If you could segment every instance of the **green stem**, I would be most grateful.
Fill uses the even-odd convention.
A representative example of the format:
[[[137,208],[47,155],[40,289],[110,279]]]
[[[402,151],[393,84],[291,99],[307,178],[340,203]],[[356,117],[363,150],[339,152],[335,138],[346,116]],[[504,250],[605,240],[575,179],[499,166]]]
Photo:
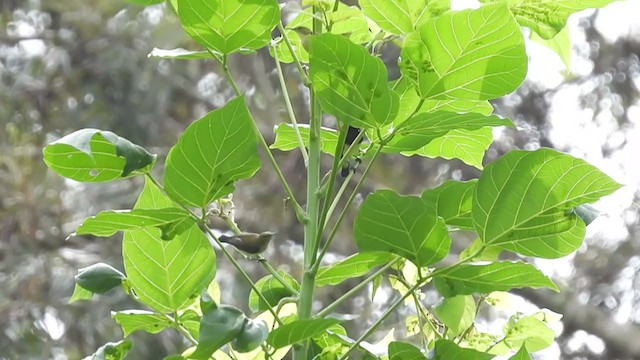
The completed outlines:
[[[278,29],[286,45],[289,50],[300,75],[303,85],[307,87],[310,85],[310,81],[306,72],[301,62],[296,55],[295,50],[289,38],[286,33],[286,30],[283,25],[281,20],[278,24]],[[276,57],[276,64],[278,63],[278,59]],[[273,53],[276,53],[275,48]]]
[[[306,216],[304,210],[297,201],[292,191],[281,170],[269,148],[269,146],[264,138],[252,115],[252,117],[254,130],[261,145],[267,155],[291,202],[293,203],[297,218],[301,221],[305,222]],[[237,97],[241,96],[242,94],[236,84],[226,62],[227,57],[225,56],[222,63],[222,70],[234,90]]]
[[[342,184],[332,202],[327,213],[327,217],[322,225],[322,229],[324,230],[328,223],[330,218],[347,188],[354,173],[350,171],[346,178],[344,180]],[[325,255],[323,253],[321,257]]]
[[[390,261],[371,275],[344,294],[332,303],[319,312],[316,316],[317,317],[321,318],[330,313],[334,309],[342,303],[347,300],[352,296],[357,293],[365,287],[378,276],[383,273],[397,262],[402,257],[397,256]]]
[[[310,88],[310,117],[309,140],[309,162],[307,172],[307,220],[304,224],[304,261],[303,266],[304,272],[302,277],[300,294],[298,304],[298,319],[307,319],[311,317],[312,308],[315,286],[315,274],[312,270],[312,266],[316,260],[316,254],[317,246],[315,242],[317,238],[320,210],[319,192],[320,180],[320,133],[322,122],[322,114],[319,102],[314,89]],[[308,360],[309,341],[308,340],[294,346],[293,360]],[[322,23],[314,17],[313,22],[313,34],[320,34],[322,30]],[[318,13],[318,7],[314,5],[313,10],[314,15]]]
[[[360,188],[373,164],[384,146],[384,143],[380,143],[371,159],[347,201],[324,245],[321,251],[320,255],[313,266],[316,272],[323,257],[326,253],[337,232],[338,229],[346,215],[353,201],[357,195]]]
[[[282,70],[277,53],[274,48],[274,55],[277,72],[285,103],[286,108],[298,142],[298,145],[302,154],[304,160],[305,168],[308,166],[308,156],[298,125],[293,109],[288,92],[286,84]]]
[[[167,319],[173,323],[175,329],[189,341],[192,345],[196,346],[198,345],[198,341],[189,333],[189,331],[180,324],[177,319],[178,319],[177,312],[176,314],[175,312],[173,317],[167,314],[163,314],[167,317]]]

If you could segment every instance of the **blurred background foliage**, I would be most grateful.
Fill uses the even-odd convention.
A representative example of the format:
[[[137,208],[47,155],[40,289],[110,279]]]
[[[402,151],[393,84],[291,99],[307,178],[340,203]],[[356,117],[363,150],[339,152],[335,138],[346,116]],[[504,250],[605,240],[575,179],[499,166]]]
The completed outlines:
[[[159,154],[158,169],[181,131],[193,120],[228,101],[234,95],[213,61],[172,61],[146,58],[153,47],[199,49],[185,36],[172,12],[162,4],[145,8],[111,0],[1,0],[0,5],[0,359],[77,359],[90,354],[105,342],[119,340],[122,334],[109,311],[140,307],[117,290],[88,302],[67,304],[77,269],[102,260],[122,269],[120,236],[99,239],[84,237],[66,238],[83,218],[106,208],[131,208],[142,185],[139,178],[108,184],[81,184],[65,180],[46,170],[40,151],[45,144],[79,128],[93,127],[112,131]],[[496,142],[487,153],[486,163],[512,148],[554,147],[587,159],[628,186],[617,199],[601,206],[607,214],[592,225],[586,243],[576,255],[560,261],[539,263],[563,288],[561,295],[537,291],[522,291],[518,294],[532,304],[565,314],[558,343],[541,358],[586,359],[640,359],[640,243],[638,239],[638,206],[634,204],[640,182],[638,159],[640,152],[640,30],[627,1],[572,18],[572,74],[564,76],[550,64],[560,62],[551,51],[529,44],[532,51],[529,79],[517,93],[494,103],[497,113],[515,119],[521,131],[497,131]],[[300,270],[302,232],[291,210],[283,205],[284,193],[267,163],[254,179],[240,183],[234,197],[237,222],[246,231],[276,230],[280,235],[265,255],[274,264],[297,276]],[[416,193],[447,180],[476,178],[480,172],[457,161],[387,156],[375,166],[360,195],[381,187],[392,188],[406,194]],[[272,60],[265,50],[253,56],[233,56],[231,66],[268,141],[273,141],[272,126],[287,119]],[[135,333],[132,359],[158,359],[186,348],[178,334],[167,331],[158,336]],[[224,300],[246,308],[248,286],[232,286],[243,283],[220,255],[218,277]],[[390,291],[375,302],[366,301],[367,293],[342,306],[341,312],[358,314],[363,319],[349,325],[352,332],[373,321],[392,295]],[[275,154],[296,192],[304,196],[303,162],[298,152]],[[308,95],[299,85],[294,67],[284,66],[298,119],[309,118],[304,105]],[[356,251],[350,236],[350,221],[346,221],[330,254],[333,259]],[[317,308],[335,299],[355,282],[348,282],[337,288],[320,288]],[[393,75],[398,49],[388,48],[383,55]],[[286,17],[299,10],[300,4],[291,2],[284,9]],[[453,247],[457,253],[470,242],[462,236]],[[387,322],[389,327],[405,328],[400,316]],[[501,314],[481,313],[489,324],[500,319]],[[265,274],[253,263],[246,263],[257,279]],[[429,292],[425,301],[437,301]]]

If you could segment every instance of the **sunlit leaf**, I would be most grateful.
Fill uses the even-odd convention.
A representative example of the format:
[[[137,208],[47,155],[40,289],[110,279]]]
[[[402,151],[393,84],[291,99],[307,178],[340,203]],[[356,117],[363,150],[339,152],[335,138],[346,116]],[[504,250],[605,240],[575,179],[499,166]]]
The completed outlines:
[[[46,146],[43,151],[44,160],[48,167],[60,175],[77,181],[88,182],[102,182],[129,177],[149,172],[155,162],[156,155],[151,154],[145,149],[111,132],[94,129],[81,129],[58,140]]]
[[[264,311],[271,307],[277,306],[279,301],[284,298],[297,295],[290,291],[278,280],[272,275],[268,275],[256,282],[256,287],[268,302],[268,304],[263,301],[253,289],[251,291],[249,297],[249,307],[253,312]],[[295,290],[299,290],[300,286],[293,276],[283,271],[278,271],[279,275]]]
[[[524,344],[523,344],[519,351],[515,354],[508,359],[510,360],[531,360],[531,357]]]
[[[424,191],[421,197],[425,202],[436,214],[444,219],[446,224],[449,225],[467,229],[473,229],[473,224],[471,216],[472,200],[477,180],[472,180],[464,182],[450,180],[439,186]]]
[[[441,14],[450,9],[450,0],[360,0],[359,3],[366,15],[373,20],[383,29],[391,34],[400,35],[408,33],[414,30],[416,26],[420,25],[432,18]]]
[[[251,117],[242,96],[230,101],[222,108],[212,111],[190,125],[180,137],[167,156],[164,180],[165,191],[176,201],[200,208],[204,207],[212,201],[230,193],[234,190],[234,181],[252,177],[261,166],[257,151],[257,140]]]
[[[434,283],[439,293],[446,297],[479,293],[487,294],[494,291],[507,291],[516,288],[532,287],[537,288],[545,287],[555,291],[559,291],[556,285],[546,276],[531,264],[526,264],[522,262],[505,262],[496,262],[484,265],[468,264],[459,264],[452,268],[440,274],[434,276]]]
[[[517,350],[524,346],[531,352],[535,352],[549,347],[553,342],[555,338],[555,334],[553,330],[549,328],[545,322],[533,316],[526,316],[521,318],[516,317],[512,317],[503,329],[504,337],[502,342],[513,350]]]
[[[90,234],[103,237],[110,236],[119,231],[156,227],[162,230],[162,238],[165,240],[170,240],[177,234],[184,232],[192,226],[193,222],[185,210],[178,208],[165,208],[163,209],[143,209],[114,211],[114,210],[103,211],[92,217],[87,218],[83,222],[76,230],[76,235]]]
[[[404,342],[393,341],[388,346],[388,350],[389,360],[418,360],[427,359],[425,355],[418,348],[411,344]]]
[[[498,98],[515,90],[524,79],[527,71],[527,57],[520,27],[504,5],[490,5],[473,10],[451,11],[427,22],[405,38],[401,55],[401,69],[405,77],[409,78],[416,86],[420,97],[434,99],[453,99],[484,100]]]
[[[336,285],[348,279],[362,276],[368,273],[374,267],[387,263],[393,258],[393,254],[382,252],[373,252],[369,253],[357,253],[343,260],[333,264],[319,268],[316,278],[316,286]]]
[[[270,333],[267,339],[267,343],[271,346],[277,349],[285,346],[295,344],[320,334],[340,321],[336,319],[329,318],[327,319],[314,319],[296,320],[281,326]]]
[[[274,143],[269,148],[285,151],[297,149],[299,144],[292,124],[281,123],[275,127],[276,138]],[[333,129],[323,127],[320,131],[320,150],[324,153],[334,155],[338,139],[338,133]],[[300,124],[298,127],[300,133],[305,147],[308,147],[309,132],[309,128],[308,124]]]
[[[116,342],[111,342],[107,343],[96,350],[94,354],[86,357],[82,360],[121,360],[125,358],[128,352],[129,352],[133,345],[131,341],[127,339]]]
[[[229,0],[212,2],[205,0],[177,0],[178,7],[177,11],[185,31],[193,38],[206,48],[225,54],[236,52],[244,49],[257,50],[267,45],[271,39],[271,32],[277,24],[280,18],[280,9],[276,0],[259,0],[255,1]]]
[[[431,211],[425,202],[421,198],[412,196],[401,196],[390,190],[379,190],[369,195],[359,210],[354,227],[354,237],[361,252],[386,251],[400,255],[412,261],[416,266],[421,267],[438,262],[448,254],[451,242],[444,221]]]
[[[172,241],[165,241],[161,239],[161,230],[154,228],[126,231],[124,235],[123,246],[123,252],[124,264],[128,280],[138,299],[155,310],[161,312],[173,312],[182,308],[205,288],[213,279],[216,271],[215,260],[215,254],[209,242],[197,225],[193,224],[190,229],[175,237]],[[171,207],[176,206],[148,179],[134,209],[154,209]]]
[[[144,310],[123,310],[125,311],[112,312],[111,315],[114,320],[121,326],[125,337],[136,331],[142,330],[153,334],[161,332],[163,330],[172,326],[172,322],[164,315]]]
[[[447,328],[447,334],[449,338],[453,338],[461,334],[472,325],[475,319],[477,306],[473,297],[469,295],[465,296],[457,296],[444,298],[434,309],[434,313],[442,322]]]
[[[531,32],[530,39],[535,42],[547,47],[556,53],[557,53],[560,58],[564,64],[566,68],[566,73],[570,75],[571,69],[571,44],[569,31],[569,27],[564,27],[563,29],[550,39],[545,39],[541,37],[535,32]]]
[[[388,86],[386,68],[382,60],[369,54],[364,47],[355,44],[342,36],[330,34],[325,34],[318,36],[312,37],[310,55],[310,78],[323,109],[345,123],[353,126],[362,128],[379,127],[393,121],[398,111],[398,97]]]
[[[476,231],[485,244],[497,246],[523,255],[547,258],[557,258],[575,251],[583,241],[585,232],[585,223],[572,211],[576,206],[593,202],[606,195],[613,193],[620,185],[591,165],[580,159],[549,149],[540,149],[535,151],[511,151],[485,169],[479,179],[474,196],[472,214]]]

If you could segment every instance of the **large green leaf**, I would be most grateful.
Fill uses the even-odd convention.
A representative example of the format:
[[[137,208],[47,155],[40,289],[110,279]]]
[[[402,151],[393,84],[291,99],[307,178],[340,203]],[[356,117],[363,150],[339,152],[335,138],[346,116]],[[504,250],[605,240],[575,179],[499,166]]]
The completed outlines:
[[[357,45],[340,35],[325,34],[311,38],[310,61],[310,79],[321,103],[323,110],[335,116],[341,121],[355,127],[365,128],[380,127],[394,120],[398,110],[398,97],[388,86],[386,68],[382,60],[369,54],[364,47]]]
[[[511,121],[507,119],[500,118],[494,115],[490,116],[485,116],[480,114],[474,113],[461,114],[453,112],[443,111],[434,111],[436,112],[420,113],[406,120],[400,128],[396,131],[395,135],[391,141],[385,145],[383,151],[389,153],[395,153],[409,151],[413,151],[423,147],[435,139],[441,137],[454,130],[474,131],[485,127],[504,126],[514,127]]]
[[[486,294],[495,291],[507,291],[516,288],[532,287],[537,288],[546,287],[558,292],[557,286],[546,276],[531,264],[526,264],[522,262],[508,262],[497,262],[484,265],[460,264],[434,277],[434,283],[438,291],[442,296],[449,297],[459,295],[469,295],[475,293],[481,293]]]
[[[160,332],[166,328],[170,328],[172,326],[172,322],[165,315],[144,310],[123,310],[125,311],[112,312],[111,315],[114,320],[121,326],[125,337],[129,336],[133,332],[141,330],[150,333],[155,334]]]
[[[285,151],[295,150],[299,145],[293,125],[284,123],[280,123],[275,129],[276,138],[274,143],[269,148]],[[334,155],[336,149],[338,138],[338,133],[333,129],[323,127],[320,131],[320,150],[327,154]],[[298,127],[300,133],[305,147],[308,147],[309,131],[309,124],[300,124]]]
[[[271,332],[267,339],[267,343],[276,349],[295,344],[315,336],[319,335],[332,326],[339,323],[339,320],[331,318],[326,319],[314,319],[296,320],[281,326]]]
[[[458,296],[444,298],[434,309],[434,313],[442,322],[447,328],[447,334],[449,338],[454,338],[461,334],[472,325],[475,319],[477,307],[474,298],[470,295]]]
[[[357,253],[343,260],[333,264],[319,268],[316,278],[316,286],[336,285],[348,279],[362,276],[368,273],[372,268],[389,262],[393,257],[390,253],[382,252],[373,252],[369,253]]]
[[[215,263],[215,254],[209,242],[197,225],[193,224],[187,231],[175,237],[172,241],[162,241],[161,236],[161,230],[154,228],[149,228],[125,231],[123,243],[123,250],[124,265],[128,280],[139,300],[158,312],[173,312],[182,308],[196,295],[200,293],[213,280],[216,268]],[[139,197],[134,209],[154,209],[171,207],[176,206],[151,181],[147,179],[144,189]]]
[[[276,0],[254,0],[250,1],[238,0],[210,1],[204,0],[177,0],[178,7],[177,11],[185,31],[193,38],[206,48],[217,51],[224,54],[228,54],[242,50],[256,50],[267,45],[271,39],[271,32],[275,27],[280,19],[280,9]]]
[[[83,360],[120,360],[125,358],[127,354],[133,346],[131,340],[126,339],[116,342],[109,342],[97,349],[95,353],[91,355],[84,358]]]
[[[272,275],[268,275],[256,282],[256,287],[268,302],[267,304],[260,298],[256,292],[252,289],[249,296],[249,307],[253,312],[264,311],[271,307],[276,307],[281,299],[297,295],[293,293]],[[294,289],[299,290],[300,286],[294,277],[283,271],[278,271],[278,272],[282,279]]]
[[[177,201],[200,208],[206,207],[208,203],[232,192],[235,181],[252,177],[260,167],[260,163],[257,151],[257,140],[252,120],[244,101],[244,97],[239,97],[229,102],[222,108],[209,113],[189,126],[169,152],[167,159],[164,180],[165,189],[170,196]]]
[[[436,341],[434,350],[435,354],[434,360],[488,360],[494,358],[495,355],[485,353],[472,349],[468,349],[460,347],[452,341],[442,339],[437,341]]]
[[[421,97],[435,99],[453,99],[484,100],[496,98],[514,91],[524,79],[527,71],[527,58],[523,37],[516,21],[504,5],[489,5],[478,9],[449,12],[427,22],[405,39],[401,55],[401,69],[404,75],[414,83]]]
[[[102,211],[95,216],[87,218],[77,228],[75,234],[78,235],[91,234],[97,236],[107,237],[112,235],[119,231],[156,227],[161,229],[162,233],[161,237],[165,240],[171,239],[177,234],[184,232],[192,226],[193,222],[185,210],[178,208],[166,208],[162,209],[155,209],[115,210]]]
[[[303,63],[309,63],[309,54],[307,50],[304,46],[303,41],[298,32],[290,29],[286,29],[285,34],[289,40],[296,56],[299,61]],[[283,63],[293,63],[295,60],[291,53],[289,48],[284,39],[281,37],[276,40],[275,46],[270,46],[269,51],[270,55],[275,58],[276,53],[279,61]]]
[[[450,0],[360,0],[359,3],[366,15],[377,23],[383,29],[391,34],[400,35],[408,33],[412,31],[418,26],[430,19],[441,14],[450,9]]]
[[[483,169],[482,161],[485,153],[493,141],[492,128],[482,128],[477,130],[453,130],[440,137],[433,140],[423,147],[413,151],[406,151],[401,154],[408,156],[417,155],[432,158],[443,158],[449,160],[454,159],[458,159],[466,164],[481,170]]]
[[[379,190],[368,196],[359,210],[354,227],[354,237],[361,252],[384,251],[395,253],[408,259],[420,268],[437,262],[443,259],[449,252],[451,241],[444,221],[431,211],[429,207],[421,198],[413,196],[402,196],[390,190]]]
[[[464,182],[450,180],[437,187],[424,191],[421,197],[425,202],[436,214],[444,219],[446,224],[463,228],[473,229],[473,224],[471,214],[473,194],[477,180],[473,180]]]
[[[44,161],[50,169],[64,177],[83,182],[102,182],[129,177],[149,172],[155,162],[156,155],[151,154],[141,147],[111,132],[94,129],[81,129],[58,140],[46,146],[43,151]]]
[[[590,8],[599,8],[613,2],[615,0],[480,0],[481,2],[490,3],[505,3],[509,8],[521,25],[529,27],[543,38],[548,39],[552,38],[565,27],[568,17],[572,14]]]
[[[476,231],[485,244],[498,246],[523,255],[547,258],[555,258],[564,256],[576,250],[582,242],[585,234],[585,224],[572,210],[579,205],[593,202],[604,196],[612,193],[621,186],[596,168],[582,160],[550,149],[540,149],[535,151],[512,151],[488,166],[482,174],[476,186],[473,203],[472,214]]]
[[[502,343],[512,350],[516,350],[525,346],[529,351],[534,352],[547,348],[552,344],[555,338],[555,333],[546,323],[535,315],[521,317],[512,317],[503,328],[504,337]]]
[[[388,352],[389,360],[425,360],[427,359],[425,355],[418,348],[411,344],[404,342],[392,341],[388,346]]]
[[[221,347],[227,343],[233,340],[241,333],[246,321],[246,317],[242,311],[232,306],[226,305],[221,305],[216,307],[211,308],[203,314],[200,326],[198,344],[196,350],[188,357],[191,359],[210,359],[212,354]]]

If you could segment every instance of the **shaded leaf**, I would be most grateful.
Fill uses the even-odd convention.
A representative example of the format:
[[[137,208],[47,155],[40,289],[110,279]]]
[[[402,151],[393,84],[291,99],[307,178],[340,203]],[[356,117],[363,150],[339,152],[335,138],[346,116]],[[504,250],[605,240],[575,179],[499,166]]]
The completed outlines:
[[[97,263],[78,270],[78,273],[75,277],[76,284],[81,287],[94,293],[104,293],[120,285],[125,278],[124,274],[110,265],[103,263]]]
[[[531,287],[538,288],[545,287],[555,291],[559,291],[556,285],[546,276],[531,264],[526,264],[522,262],[496,262],[484,265],[464,264],[457,265],[444,272],[434,276],[434,283],[439,293],[445,297],[449,297],[457,295],[469,295],[475,293],[482,293],[486,294],[495,291],[506,291],[516,288]]]
[[[120,360],[125,358],[128,352],[129,352],[133,345],[131,341],[126,339],[118,342],[111,342],[107,343],[96,350],[94,354],[86,357],[82,360]]]
[[[294,296],[297,294],[292,293],[272,275],[268,275],[256,282],[256,287],[268,302],[268,305],[260,298],[256,292],[252,289],[249,296],[249,307],[253,312],[264,311],[271,307],[277,306],[279,301],[283,298]],[[301,289],[296,279],[289,274],[283,271],[278,271],[279,275],[293,288],[297,290]]]
[[[354,237],[361,252],[386,251],[400,255],[412,261],[416,266],[421,267],[436,263],[441,260],[448,254],[451,242],[444,221],[431,211],[424,201],[418,197],[408,196],[402,196],[390,190],[379,190],[369,195],[359,210],[354,227]]]
[[[255,320],[247,318],[241,331],[231,344],[234,350],[241,353],[245,353],[254,350],[264,342],[268,336],[269,330],[266,323],[261,320]]]
[[[469,295],[464,296],[460,296],[448,297],[443,299],[434,309],[435,314],[447,328],[447,334],[451,339],[461,334],[472,325],[475,319],[477,306],[473,297]]]
[[[227,305],[221,305],[211,309],[203,314],[201,321],[197,349],[188,357],[191,359],[209,359],[214,352],[222,346],[236,338],[241,332],[245,323],[246,317],[242,311],[234,307]]]
[[[93,298],[93,292],[82,287],[76,283],[74,287],[74,289],[73,293],[68,302],[69,304],[82,300],[89,300]]]
[[[435,354],[434,360],[485,360],[492,359],[494,355],[481,352],[471,349],[462,348],[457,345],[453,342],[448,340],[441,340],[436,341],[434,350]]]
[[[199,208],[203,208],[212,201],[230,193],[234,190],[234,181],[252,177],[260,167],[260,161],[257,152],[257,141],[252,119],[245,104],[243,96],[230,101],[222,108],[212,111],[190,125],[171,149],[167,157],[164,179],[166,192],[175,200]]]
[[[404,342],[393,341],[388,346],[388,350],[389,360],[425,360],[427,359],[425,355],[418,348],[411,344]]]

